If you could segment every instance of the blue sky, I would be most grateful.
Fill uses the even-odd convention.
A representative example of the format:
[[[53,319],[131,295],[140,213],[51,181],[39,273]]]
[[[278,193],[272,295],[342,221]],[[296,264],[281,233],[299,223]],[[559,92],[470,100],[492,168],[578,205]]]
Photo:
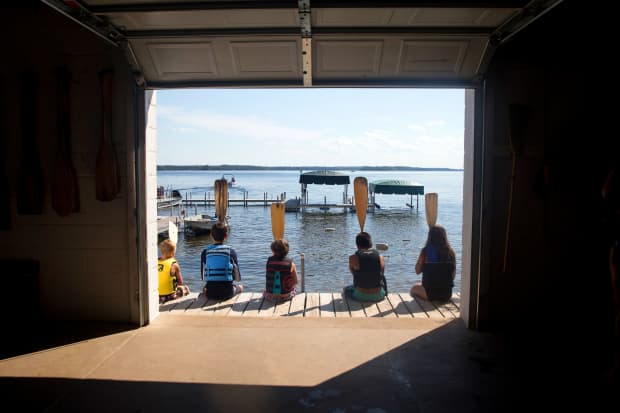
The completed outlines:
[[[223,89],[161,90],[157,91],[158,165],[191,165],[246,164],[268,166],[306,165],[335,166],[406,166],[463,168],[464,104],[464,89],[314,89]]]

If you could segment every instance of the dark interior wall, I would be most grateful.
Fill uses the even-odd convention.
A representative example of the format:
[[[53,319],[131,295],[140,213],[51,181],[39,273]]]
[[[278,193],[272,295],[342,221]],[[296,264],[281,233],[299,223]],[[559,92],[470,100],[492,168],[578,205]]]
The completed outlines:
[[[131,240],[135,243],[132,187],[134,183],[130,177],[134,155],[133,96],[134,82],[122,52],[77,24],[40,2],[24,1],[0,8],[3,21],[0,32],[6,41],[3,45],[3,57],[0,61],[0,100],[4,109],[0,112],[2,145],[0,163],[1,175],[5,180],[2,186],[2,212],[0,234],[0,260],[33,260],[38,264],[37,288],[31,287],[21,272],[7,274],[9,291],[19,291],[16,307],[40,305],[42,316],[52,319],[75,320],[137,321],[138,308],[135,298],[137,288],[136,253]],[[70,96],[70,120],[71,158],[76,172],[79,191],[79,210],[67,215],[59,215],[53,207],[54,188],[52,184],[59,146],[57,119],[59,108],[55,70],[62,66],[71,73]],[[112,139],[117,158],[121,184],[120,191],[114,199],[104,202],[96,199],[96,162],[102,135],[102,103],[99,73],[104,70],[114,70],[112,98]],[[29,169],[25,160],[32,160],[41,167],[41,185],[36,192],[42,199],[42,208],[39,212],[27,214],[18,208],[19,193],[24,189],[23,176]],[[22,74],[30,72],[36,104],[31,118],[22,123],[22,102],[24,94],[19,82]],[[35,145],[23,145],[25,124],[33,125]]]
[[[614,77],[608,66],[602,64],[613,47],[604,16],[598,11],[581,8],[573,2],[563,2],[499,48],[493,58],[485,81],[484,104],[484,173],[482,209],[483,216],[480,275],[480,328],[506,333],[514,358],[529,368],[536,364],[535,375],[548,378],[547,373],[558,380],[583,374],[571,385],[604,382],[613,349],[611,334],[613,311],[608,256],[611,235],[601,191],[609,166],[618,161],[618,137],[613,127],[617,118],[606,96],[616,97],[611,91]],[[523,134],[517,145],[511,144],[509,104],[523,104],[528,113],[522,123]],[[516,173],[506,270],[503,269],[513,153],[515,147],[517,151]]]

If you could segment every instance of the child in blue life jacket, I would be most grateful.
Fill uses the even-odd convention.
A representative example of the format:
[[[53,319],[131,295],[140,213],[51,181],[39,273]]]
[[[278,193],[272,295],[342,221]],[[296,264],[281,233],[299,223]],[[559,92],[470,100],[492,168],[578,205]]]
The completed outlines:
[[[235,284],[234,281],[241,281],[241,276],[236,251],[230,246],[225,244],[228,234],[228,226],[222,222],[218,222],[212,226],[211,233],[211,237],[214,242],[203,250],[201,257],[201,271],[206,281],[203,291],[207,298],[217,300],[226,300],[243,291],[243,286],[240,284]]]

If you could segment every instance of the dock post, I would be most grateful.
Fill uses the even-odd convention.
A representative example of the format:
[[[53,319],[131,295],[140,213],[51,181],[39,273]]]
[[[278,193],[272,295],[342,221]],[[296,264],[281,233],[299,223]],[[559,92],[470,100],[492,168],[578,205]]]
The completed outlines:
[[[305,291],[305,257],[304,253],[302,253],[300,254],[301,266],[301,292],[304,293]]]
[[[205,192],[204,199],[204,206],[206,209],[207,205],[207,192]]]

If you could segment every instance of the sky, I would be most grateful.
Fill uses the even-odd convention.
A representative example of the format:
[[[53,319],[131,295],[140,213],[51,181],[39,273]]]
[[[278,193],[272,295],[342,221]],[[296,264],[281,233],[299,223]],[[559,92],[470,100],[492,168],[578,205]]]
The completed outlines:
[[[413,89],[377,88],[373,89],[311,88],[280,89],[225,89],[157,90],[157,165],[208,165],[235,164],[269,166],[397,166],[463,168],[464,124],[464,89]]]

